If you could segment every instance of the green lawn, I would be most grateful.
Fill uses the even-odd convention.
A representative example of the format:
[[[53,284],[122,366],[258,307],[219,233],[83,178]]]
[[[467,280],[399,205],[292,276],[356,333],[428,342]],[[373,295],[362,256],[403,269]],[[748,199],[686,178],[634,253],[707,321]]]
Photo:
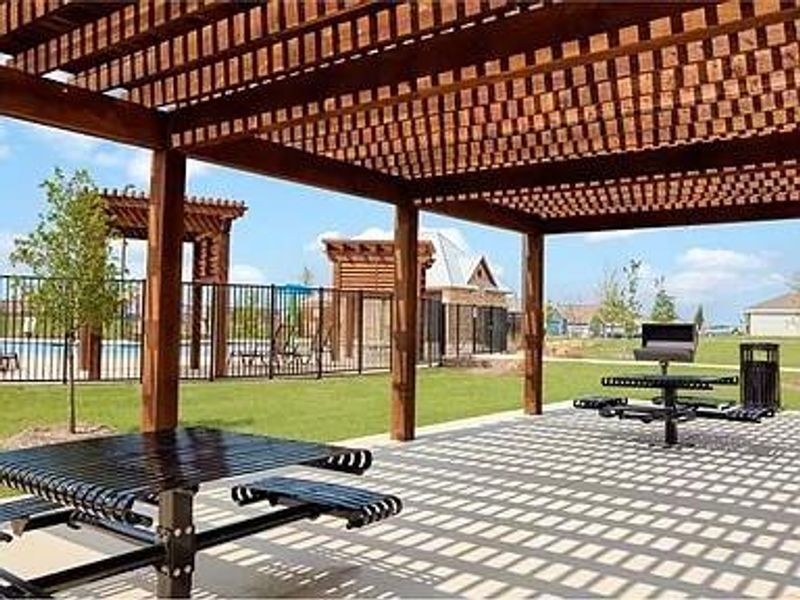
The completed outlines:
[[[717,337],[700,337],[696,359],[697,363],[734,365],[739,363],[739,344],[749,342],[762,342],[773,341],[780,344],[781,360],[782,366],[800,368],[800,338],[791,338],[776,340],[769,340],[762,338],[751,338],[740,336],[721,336]],[[640,339],[604,339],[568,340],[556,338],[547,342],[551,345],[568,347],[570,356],[586,358],[631,359],[633,355],[633,349],[640,345]]]
[[[336,440],[383,432],[388,425],[388,375],[334,378],[320,380],[240,381],[223,381],[212,383],[185,383],[181,391],[181,417],[184,424],[204,425],[315,440]],[[518,374],[498,374],[488,371],[445,369],[432,369],[419,372],[418,423],[424,425],[518,408],[520,404],[521,378]],[[5,438],[28,426],[64,422],[66,411],[65,387],[40,385],[22,386],[2,385],[0,389],[0,410],[4,416],[0,423],[0,438]],[[86,422],[109,425],[120,431],[135,431],[138,425],[139,407],[139,387],[134,384],[105,384],[79,387],[79,419]],[[581,394],[602,391],[598,381],[602,375],[618,372],[652,371],[647,368],[627,368],[621,369],[600,365],[550,363],[545,366],[545,397],[547,402],[566,400]],[[784,405],[800,409],[800,374],[784,375]],[[739,393],[735,387],[719,394],[733,399]]]

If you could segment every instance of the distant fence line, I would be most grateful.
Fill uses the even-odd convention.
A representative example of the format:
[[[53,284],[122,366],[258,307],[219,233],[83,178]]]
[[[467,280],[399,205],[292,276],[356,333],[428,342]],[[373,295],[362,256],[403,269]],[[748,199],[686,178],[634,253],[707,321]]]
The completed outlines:
[[[391,368],[392,294],[296,286],[186,283],[182,284],[180,373],[181,379],[214,379],[226,377],[268,378],[366,372]],[[30,299],[43,280],[32,277],[0,276],[0,382],[63,382],[68,367],[63,333],[38,315]],[[445,357],[504,352],[516,343],[520,327],[518,316],[496,307],[444,304],[437,298],[424,298],[420,302],[418,363],[439,366]],[[116,316],[99,336],[82,331],[78,345],[78,378],[110,381],[142,378],[145,283],[142,279],[117,281],[119,304]]]

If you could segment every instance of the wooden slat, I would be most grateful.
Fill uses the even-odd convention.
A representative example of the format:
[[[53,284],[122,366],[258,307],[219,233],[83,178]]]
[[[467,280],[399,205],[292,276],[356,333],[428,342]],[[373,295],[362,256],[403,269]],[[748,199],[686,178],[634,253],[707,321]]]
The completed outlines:
[[[0,115],[8,116],[103,138],[153,149],[167,147],[167,117],[155,111],[132,105],[126,102],[95,94],[79,88],[37,78],[8,67],[0,67]]]
[[[375,0],[357,0],[339,7],[337,3],[319,3],[320,14],[283,27],[270,28],[263,24],[271,22],[273,12],[283,10],[287,0],[274,1],[254,7],[244,14],[220,20],[210,26],[192,31],[155,44],[131,54],[98,64],[76,75],[75,83],[93,90],[107,90],[115,87],[138,88],[160,81],[166,85],[177,81],[178,77],[188,81],[198,80],[205,66],[213,72],[225,69],[230,62],[301,37],[317,35],[320,31],[367,15],[386,5]],[[143,91],[133,91],[133,96],[141,96]]]
[[[340,63],[243,91],[231,96],[211,100],[179,110],[176,115],[176,131],[188,131],[201,125],[246,119],[245,128],[264,126],[249,119],[264,112],[300,106],[328,97],[391,86],[420,77],[478,64],[530,50],[532,38],[538,46],[547,46],[565,38],[584,37],[603,30],[637,23],[690,9],[695,4],[645,3],[628,4],[622,9],[618,4],[608,3],[592,5],[566,3],[550,7],[512,12],[511,16],[498,15],[492,22],[464,28],[407,44],[394,44],[393,48]]]
[[[558,140],[565,133],[575,140],[573,154],[585,153],[600,146],[610,150],[612,136],[607,132],[618,123],[636,123],[635,136],[623,138],[626,150],[647,135],[649,140],[660,135],[658,123],[681,123],[687,111],[694,130],[710,122],[716,125],[723,105],[732,101],[759,103],[772,92],[779,97],[794,86],[797,58],[796,27],[787,26],[783,45],[769,44],[774,67],[771,72],[763,72],[747,61],[756,51],[718,56],[711,44],[697,44],[710,38],[723,39],[743,33],[760,35],[777,25],[791,25],[800,15],[800,8],[789,8],[698,29],[689,29],[672,35],[651,37],[637,42],[607,47],[552,59],[543,60],[531,65],[414,89],[407,92],[273,122],[258,130],[267,137],[290,131],[293,145],[298,146],[297,134],[302,132],[301,143],[305,146],[319,144],[320,138],[309,140],[304,133],[323,124],[326,130],[339,123],[348,123],[349,132],[363,133],[366,128],[355,124],[371,111],[409,112],[417,103],[429,108],[432,102],[445,105],[435,110],[426,108],[422,117],[426,128],[405,139],[403,149],[389,153],[373,148],[355,163],[370,167],[377,163],[407,161],[406,168],[380,169],[391,174],[413,177],[431,176],[436,165],[424,156],[435,153],[453,156],[459,144],[481,143],[481,149],[470,153],[471,160],[481,160],[479,165],[470,163],[469,167],[485,168],[495,166],[496,157],[508,153],[494,150],[501,145],[525,139],[521,155],[537,156],[555,153],[544,141],[546,135]],[[627,78],[609,80],[606,84],[615,97],[613,101],[586,101],[583,94],[596,88],[598,82],[590,80],[582,86],[571,86],[557,94],[552,88],[535,95],[530,88],[530,79],[570,75],[574,69],[587,64],[613,66],[618,58],[634,59],[663,48],[684,49],[695,47],[691,57],[681,62],[681,69],[698,68],[700,75],[694,85],[673,85],[675,68],[648,69]],[[475,106],[484,111],[486,104],[502,106],[506,114],[479,124],[471,120]],[[554,106],[545,108],[542,99],[545,95],[554,98]],[[500,103],[492,98],[500,88],[507,99]],[[589,135],[594,128],[607,131],[603,137]],[[438,137],[429,135],[432,123],[438,127]],[[686,97],[703,99],[687,107]],[[526,89],[526,96],[517,97],[516,89]],[[743,90],[731,99],[731,84],[735,90]],[[731,74],[720,81],[718,71]],[[480,100],[483,92],[488,92],[489,100]],[[385,121],[378,126],[384,130],[390,125]],[[582,117],[577,123],[571,112]],[[622,86],[626,89],[624,98],[620,98]],[[544,130],[540,122],[551,124]],[[708,115],[699,112],[706,106]]]
[[[523,409],[526,414],[537,415],[542,414],[543,400],[543,362],[544,328],[544,237],[539,231],[527,233],[523,240],[523,277],[524,281],[523,296],[523,326],[522,341],[524,356]]]
[[[250,4],[213,0],[195,0],[176,2],[165,0],[136,0],[138,1],[114,12],[27,50],[15,56],[11,66],[39,75],[53,70],[80,71],[87,69],[97,63],[111,60],[214,21],[250,8]]]
[[[72,2],[68,0],[4,0],[0,5],[0,53],[16,54],[31,48],[118,9],[135,0],[109,0],[90,2]]]
[[[172,150],[153,152],[148,238],[145,325],[142,389],[141,430],[146,431],[173,429],[178,425],[178,392],[181,328],[181,280],[183,232],[183,209],[185,190],[186,159],[184,155]]]
[[[710,141],[627,153],[623,152],[568,160],[546,162],[511,168],[490,170],[427,179],[413,182],[414,197],[421,198],[580,183],[619,178],[634,178],[642,176],[768,163],[800,158],[800,128],[756,136]]]
[[[397,206],[395,216],[395,275],[394,296],[392,302],[393,311],[392,330],[392,366],[391,417],[390,430],[392,439],[406,442],[415,438],[416,392],[417,309],[418,297],[417,280],[418,272],[418,211],[412,206]]]

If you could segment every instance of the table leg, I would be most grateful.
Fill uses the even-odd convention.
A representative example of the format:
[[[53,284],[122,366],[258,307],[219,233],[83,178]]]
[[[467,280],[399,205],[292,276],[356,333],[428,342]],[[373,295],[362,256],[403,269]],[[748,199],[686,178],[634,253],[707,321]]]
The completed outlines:
[[[159,495],[159,518],[158,535],[166,550],[166,557],[164,563],[158,566],[158,575],[156,595],[160,598],[187,598],[191,596],[192,580],[196,550],[196,538],[193,520],[193,506],[194,492],[189,490],[177,489],[163,492]]]
[[[670,446],[675,446],[678,442],[678,438],[677,423],[673,418],[675,414],[677,390],[670,388],[665,388],[663,391],[663,404],[665,408],[665,445]]]

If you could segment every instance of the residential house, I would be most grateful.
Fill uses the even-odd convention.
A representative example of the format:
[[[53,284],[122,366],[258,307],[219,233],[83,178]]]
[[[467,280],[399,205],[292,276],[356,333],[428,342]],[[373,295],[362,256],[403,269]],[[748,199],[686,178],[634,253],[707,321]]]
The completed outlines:
[[[790,292],[774,298],[767,300],[749,308],[745,312],[746,331],[752,336],[787,337],[800,337],[800,292]]]

